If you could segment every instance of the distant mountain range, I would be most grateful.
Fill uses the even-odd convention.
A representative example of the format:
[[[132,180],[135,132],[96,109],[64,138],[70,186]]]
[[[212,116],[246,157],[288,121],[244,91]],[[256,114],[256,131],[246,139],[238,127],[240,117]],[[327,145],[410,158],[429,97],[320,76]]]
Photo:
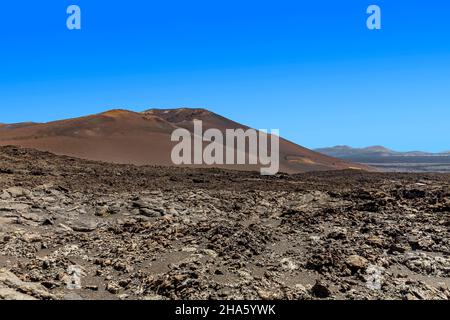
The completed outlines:
[[[377,157],[437,157],[450,156],[450,151],[438,153],[433,153],[418,151],[400,152],[392,150],[382,146],[374,146],[363,148],[353,148],[349,146],[334,146],[336,147],[323,148],[315,149],[315,151],[329,156],[340,158],[349,158],[349,159],[357,157],[359,158],[364,157],[372,158]]]
[[[383,171],[402,172],[437,172],[450,173],[450,152],[432,153],[419,151],[401,152],[396,151],[380,146],[375,146],[363,148],[354,148],[347,146],[335,146],[335,147],[315,149],[315,151],[326,155],[348,161],[369,165],[377,168]]]

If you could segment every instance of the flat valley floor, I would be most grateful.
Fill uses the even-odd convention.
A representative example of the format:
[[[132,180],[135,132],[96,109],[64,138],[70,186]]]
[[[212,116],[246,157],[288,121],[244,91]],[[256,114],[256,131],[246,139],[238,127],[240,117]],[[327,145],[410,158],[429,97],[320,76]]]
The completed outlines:
[[[0,147],[0,299],[450,299],[450,174],[434,174],[369,173],[354,171],[329,172],[261,177],[258,173],[219,170],[129,166],[88,161],[12,147]]]

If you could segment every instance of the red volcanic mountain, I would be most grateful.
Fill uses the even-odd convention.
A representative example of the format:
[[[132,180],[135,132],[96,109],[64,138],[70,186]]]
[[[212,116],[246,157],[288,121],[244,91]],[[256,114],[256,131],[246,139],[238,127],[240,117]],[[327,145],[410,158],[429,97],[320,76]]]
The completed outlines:
[[[142,165],[161,165],[168,166],[172,165],[171,152],[175,143],[171,141],[171,133],[178,128],[185,128],[192,131],[194,119],[203,120],[203,129],[216,128],[220,130],[241,128],[245,129],[249,128],[216,114],[203,109],[173,109],[165,110],[153,109],[140,113],[123,110],[113,110],[98,114],[84,117],[45,123],[32,123],[4,124],[0,125],[0,145],[13,145],[91,160],[98,160],[108,162]],[[359,169],[370,170],[370,167],[341,160],[320,154],[280,138],[280,171],[291,173],[320,170]],[[224,166],[226,168],[248,170],[258,170],[258,166],[243,165],[237,166]]]

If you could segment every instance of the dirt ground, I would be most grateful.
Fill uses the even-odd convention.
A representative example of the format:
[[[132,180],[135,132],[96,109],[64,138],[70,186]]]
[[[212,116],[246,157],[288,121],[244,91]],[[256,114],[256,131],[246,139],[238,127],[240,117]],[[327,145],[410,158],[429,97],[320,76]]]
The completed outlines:
[[[0,299],[450,299],[450,174],[434,174],[367,173],[358,171],[324,172],[262,177],[258,173],[221,170],[119,165],[88,161],[13,147],[0,147]]]

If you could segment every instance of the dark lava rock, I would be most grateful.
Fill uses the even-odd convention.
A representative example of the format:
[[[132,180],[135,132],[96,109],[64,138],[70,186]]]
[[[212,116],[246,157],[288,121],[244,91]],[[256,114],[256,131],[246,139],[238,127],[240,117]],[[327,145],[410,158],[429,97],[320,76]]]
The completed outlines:
[[[330,297],[332,293],[331,292],[329,288],[325,285],[318,281],[317,281],[313,287],[311,288],[311,292],[315,297],[323,299],[328,298]]]

